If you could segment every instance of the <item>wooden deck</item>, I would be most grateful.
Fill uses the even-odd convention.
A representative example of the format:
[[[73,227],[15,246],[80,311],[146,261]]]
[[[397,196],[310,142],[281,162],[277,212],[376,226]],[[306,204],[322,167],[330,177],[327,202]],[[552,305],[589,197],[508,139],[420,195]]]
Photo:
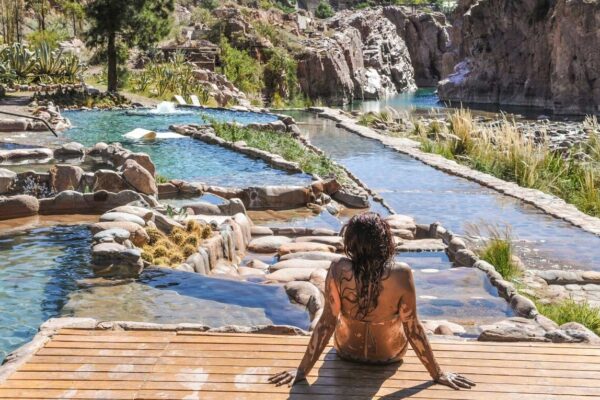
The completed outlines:
[[[0,387],[0,398],[21,399],[250,399],[392,399],[407,398],[430,399],[525,399],[530,400],[575,399],[600,399],[600,347],[548,344],[459,343],[455,342],[434,343],[436,355],[445,369],[465,374],[478,384],[471,391],[457,391],[433,384],[416,356],[410,350],[401,366],[372,367],[353,364],[336,359],[335,350],[328,349],[309,378],[310,384],[278,388],[266,382],[269,374],[297,366],[307,343],[307,337],[236,334],[210,334],[190,332],[148,331],[108,331],[63,329]]]

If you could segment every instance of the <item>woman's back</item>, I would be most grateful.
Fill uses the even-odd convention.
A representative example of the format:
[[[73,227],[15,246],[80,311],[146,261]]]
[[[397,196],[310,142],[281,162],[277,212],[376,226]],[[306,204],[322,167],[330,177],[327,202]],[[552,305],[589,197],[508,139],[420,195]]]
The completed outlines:
[[[333,296],[338,297],[340,310],[335,332],[335,345],[341,357],[357,361],[377,363],[386,363],[399,361],[407,350],[407,342],[402,325],[402,299],[401,294],[406,292],[403,287],[406,283],[410,269],[404,264],[393,264],[386,266],[381,280],[376,303],[365,316],[358,308],[357,283],[354,274],[351,261],[347,259],[343,259],[331,265],[331,273],[335,283]]]

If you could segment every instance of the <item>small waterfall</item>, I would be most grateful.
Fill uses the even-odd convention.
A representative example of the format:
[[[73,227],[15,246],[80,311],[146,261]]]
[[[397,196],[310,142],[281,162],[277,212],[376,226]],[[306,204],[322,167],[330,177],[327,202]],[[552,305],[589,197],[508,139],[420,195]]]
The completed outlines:
[[[157,105],[155,109],[150,111],[150,113],[157,114],[171,114],[180,113],[180,111],[176,109],[175,104],[171,102],[165,101],[163,101]]]

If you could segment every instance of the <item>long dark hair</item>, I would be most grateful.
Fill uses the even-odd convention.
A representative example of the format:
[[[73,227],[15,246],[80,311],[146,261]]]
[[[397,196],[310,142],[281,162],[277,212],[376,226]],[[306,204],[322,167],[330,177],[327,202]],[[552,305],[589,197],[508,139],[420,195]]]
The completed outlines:
[[[344,228],[343,235],[346,255],[351,258],[354,278],[356,282],[356,300],[357,318],[361,319],[366,317],[371,311],[377,307],[379,294],[382,288],[382,282],[389,273],[389,267],[395,254],[395,244],[389,224],[376,213],[365,213],[352,217]]]

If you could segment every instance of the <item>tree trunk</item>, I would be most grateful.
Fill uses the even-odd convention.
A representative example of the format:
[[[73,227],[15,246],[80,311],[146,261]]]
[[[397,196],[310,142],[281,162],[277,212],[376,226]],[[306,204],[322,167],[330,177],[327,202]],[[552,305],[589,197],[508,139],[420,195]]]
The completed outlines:
[[[108,38],[107,54],[108,60],[108,92],[117,92],[118,88],[117,75],[117,52],[115,40],[116,36],[115,32],[110,32]]]
[[[44,4],[45,6],[45,0],[41,0],[40,6],[41,10],[40,15],[41,15],[40,24],[41,31],[45,31],[46,30],[45,17],[45,9]]]

